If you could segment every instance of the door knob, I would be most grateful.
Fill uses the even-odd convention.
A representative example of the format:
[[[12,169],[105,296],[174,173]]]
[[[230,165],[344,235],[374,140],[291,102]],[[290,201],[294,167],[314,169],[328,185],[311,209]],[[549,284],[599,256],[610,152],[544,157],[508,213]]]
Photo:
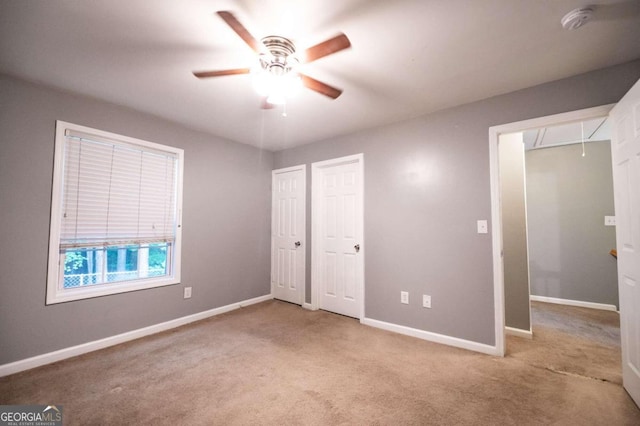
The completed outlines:
[[[354,245],[354,248],[357,254],[360,250],[360,246],[361,245],[358,244]]]
[[[299,241],[297,241],[294,243],[296,248],[300,246],[301,244],[301,242]]]

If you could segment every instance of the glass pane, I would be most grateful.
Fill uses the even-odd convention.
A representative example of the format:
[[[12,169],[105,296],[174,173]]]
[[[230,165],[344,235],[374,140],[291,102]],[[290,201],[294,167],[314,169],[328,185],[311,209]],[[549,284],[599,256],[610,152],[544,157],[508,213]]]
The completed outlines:
[[[77,249],[75,250],[67,250],[65,254],[64,283],[64,288],[71,288],[102,283],[102,278],[101,269],[102,259],[104,254],[102,250],[90,249]]]
[[[137,260],[133,268],[126,260],[131,257],[127,253],[134,250],[137,252],[138,246],[123,246],[119,247],[111,247],[107,248],[107,265],[106,282],[114,282],[131,280],[139,278],[137,268]]]
[[[87,274],[87,264],[86,251],[82,250],[78,250],[72,251],[68,250],[65,255],[64,276],[64,288],[70,288],[82,286],[82,276]]]
[[[134,245],[115,247],[103,247],[83,249],[70,249],[65,251],[64,288],[74,288],[91,285],[134,280],[168,275],[167,262],[167,250],[170,246],[170,242],[153,244]]]

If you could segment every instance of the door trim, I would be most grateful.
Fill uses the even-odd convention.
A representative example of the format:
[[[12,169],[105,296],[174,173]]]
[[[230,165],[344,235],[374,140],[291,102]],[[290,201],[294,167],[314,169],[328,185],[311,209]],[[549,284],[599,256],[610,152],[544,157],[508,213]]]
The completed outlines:
[[[505,323],[504,272],[504,268],[502,255],[503,245],[502,224],[500,194],[500,184],[498,151],[499,136],[502,134],[518,132],[537,128],[607,116],[615,104],[610,104],[601,106],[525,120],[491,127],[489,129],[491,208],[492,237],[494,289],[495,341],[495,355],[504,356],[506,352]]]
[[[302,248],[302,269],[301,302],[301,306],[304,306],[306,299],[306,224],[307,202],[306,197],[307,193],[306,182],[307,181],[306,164],[302,164],[300,165],[272,170],[271,177],[271,251],[270,294],[273,299],[274,295],[274,264],[275,260],[274,245],[274,196],[275,196],[274,185],[276,175],[296,171],[303,171],[302,200],[304,204],[304,213],[302,217],[302,229],[303,231],[301,236]]]
[[[366,248],[364,232],[364,157],[363,153],[347,156],[312,163],[312,200],[311,204],[312,220],[312,250],[311,305],[311,309],[315,310],[319,310],[320,290],[320,278],[319,261],[322,249],[321,244],[321,225],[320,218],[321,212],[317,211],[317,207],[320,203],[322,192],[322,185],[321,175],[322,169],[345,164],[357,163],[361,178],[358,184],[358,190],[361,194],[360,217],[359,219],[360,235],[362,235],[361,247],[359,253],[361,260],[358,265],[360,274],[362,281],[359,290],[359,313],[358,318],[361,322],[365,317],[364,313],[365,279],[365,256]]]

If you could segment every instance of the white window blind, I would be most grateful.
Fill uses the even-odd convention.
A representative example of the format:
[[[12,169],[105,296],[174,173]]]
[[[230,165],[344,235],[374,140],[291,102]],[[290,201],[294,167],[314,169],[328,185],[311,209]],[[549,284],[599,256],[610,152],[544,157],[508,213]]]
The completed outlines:
[[[87,247],[103,247],[150,243],[173,242],[176,234],[176,192],[178,159],[175,153],[67,130],[65,135],[62,200],[62,220],[60,234],[60,250]]]

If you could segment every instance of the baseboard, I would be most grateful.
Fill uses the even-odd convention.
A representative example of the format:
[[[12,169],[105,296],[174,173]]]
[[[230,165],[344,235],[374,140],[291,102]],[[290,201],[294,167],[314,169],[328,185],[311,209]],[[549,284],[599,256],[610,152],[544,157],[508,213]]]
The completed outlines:
[[[533,339],[533,334],[531,330],[527,330],[509,327],[505,327],[505,331],[507,335],[508,335],[529,339]]]
[[[550,303],[572,306],[603,310],[610,311],[617,311],[617,307],[614,305],[589,302],[549,297],[533,295],[530,295],[530,300],[534,301]]]
[[[446,345],[478,352],[490,355],[501,356],[502,354],[497,347],[435,333],[413,328],[364,317],[361,321],[362,324],[386,330],[432,342]]]
[[[171,329],[194,322],[241,308],[272,299],[272,295],[269,294],[201,312],[139,329],[71,347],[13,362],[8,364],[0,365],[0,377],[2,377],[62,360],[122,343]]]

